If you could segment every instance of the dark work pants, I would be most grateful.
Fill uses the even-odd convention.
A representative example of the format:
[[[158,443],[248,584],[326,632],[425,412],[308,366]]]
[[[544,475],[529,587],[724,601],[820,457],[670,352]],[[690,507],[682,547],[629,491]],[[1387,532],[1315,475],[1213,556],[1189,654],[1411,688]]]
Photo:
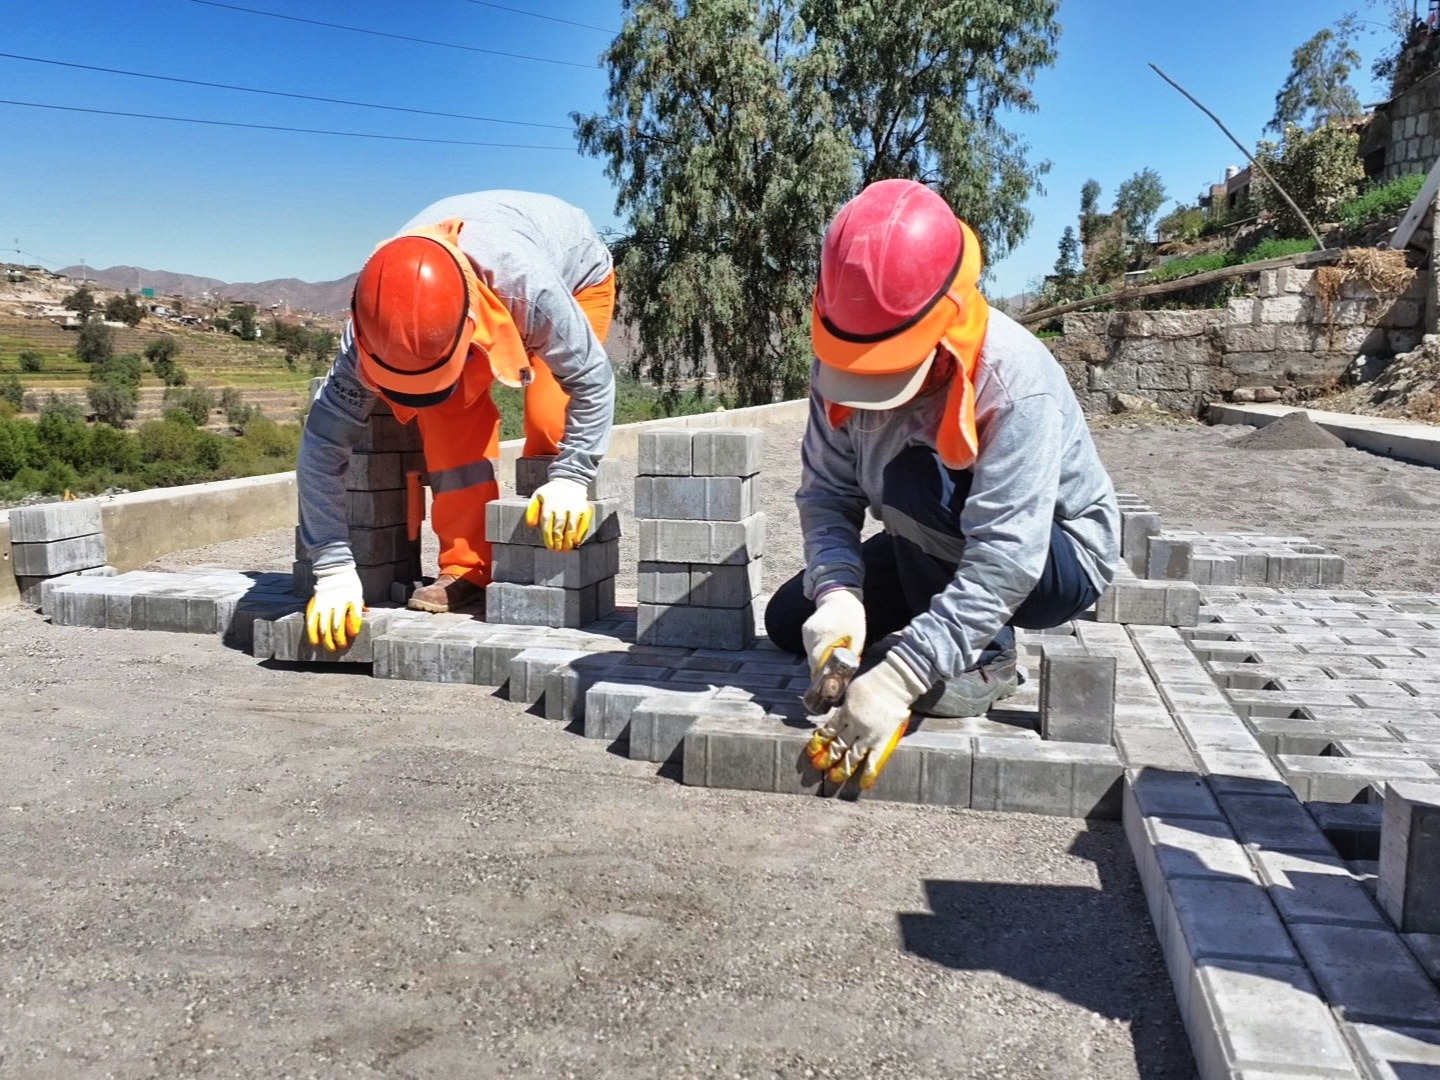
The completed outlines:
[[[959,519],[971,487],[971,472],[946,468],[933,449],[915,444],[902,451],[884,470],[882,501],[885,515],[896,523],[896,530],[877,534],[862,544],[867,637],[871,643],[903,628],[929,608],[932,598],[953,581],[964,541]],[[1039,582],[984,654],[985,659],[1014,646],[1013,627],[1039,630],[1057,626],[1084,611],[1098,599],[1098,593],[1078,561],[1071,538],[1056,524],[1051,525],[1049,554]],[[803,572],[781,585],[766,608],[766,630],[773,644],[786,651],[804,655],[801,627],[816,608],[803,594]]]

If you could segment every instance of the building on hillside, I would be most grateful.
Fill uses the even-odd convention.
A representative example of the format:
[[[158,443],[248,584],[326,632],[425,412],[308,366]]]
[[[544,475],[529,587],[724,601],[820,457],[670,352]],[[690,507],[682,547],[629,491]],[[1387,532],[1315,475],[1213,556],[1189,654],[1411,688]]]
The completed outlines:
[[[1242,207],[1249,204],[1252,192],[1252,169],[1248,166],[1242,170],[1237,166],[1231,165],[1226,168],[1224,181],[1210,186],[1208,193],[1201,195],[1198,201],[1201,208],[1207,210],[1214,216],[1223,216],[1235,213]]]

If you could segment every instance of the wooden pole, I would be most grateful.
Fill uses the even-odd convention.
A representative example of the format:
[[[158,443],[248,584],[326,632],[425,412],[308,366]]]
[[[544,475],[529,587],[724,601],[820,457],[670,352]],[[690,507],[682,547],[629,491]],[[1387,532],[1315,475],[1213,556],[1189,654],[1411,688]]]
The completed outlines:
[[[1280,194],[1306,227],[1319,248],[1324,248],[1324,242],[1311,222],[1281,185],[1277,183],[1273,177],[1263,165],[1229,130],[1218,117],[1187,91],[1167,75],[1154,62],[1148,65],[1163,79],[1178,91],[1209,117],[1248,159],[1251,163]]]

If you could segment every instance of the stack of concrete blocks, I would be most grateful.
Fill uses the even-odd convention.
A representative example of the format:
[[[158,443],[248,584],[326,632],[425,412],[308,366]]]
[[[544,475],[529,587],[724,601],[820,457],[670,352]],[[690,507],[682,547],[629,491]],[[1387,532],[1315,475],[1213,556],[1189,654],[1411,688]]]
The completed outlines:
[[[1440,785],[1392,782],[1385,787],[1377,898],[1398,931],[1405,934],[1440,935]]]
[[[759,474],[763,456],[763,432],[756,430],[667,430],[646,432],[640,435],[635,500],[640,546],[637,640],[640,644],[738,650],[749,648],[756,635],[755,605],[761,590],[765,517],[759,510]]]
[[[1041,647],[1039,709],[1041,738],[1048,741],[1111,745],[1113,741],[1117,682],[1116,656],[1094,653],[1079,639],[1056,636],[1044,638]]]
[[[24,602],[39,608],[55,580],[79,574],[104,576],[115,572],[106,565],[106,544],[102,527],[100,503],[94,499],[58,502],[12,509],[9,513],[12,545],[12,567]]]
[[[1135,575],[1143,577],[1147,572],[1149,538],[1161,533],[1161,520],[1159,515],[1137,495],[1117,493],[1117,500],[1121,515],[1121,555],[1124,562]]]
[[[1200,585],[1233,586],[1265,585],[1302,588],[1329,587],[1344,583],[1345,558],[1328,553],[1325,548],[1299,536],[1274,536],[1239,532],[1209,533],[1176,530],[1150,537],[1147,576],[1151,578],[1191,581]]]
[[[349,538],[367,604],[406,599],[421,573],[419,536],[410,540],[407,527],[407,473],[424,471],[423,456],[418,424],[401,424],[383,398],[377,402],[361,439],[352,452],[345,479]],[[297,527],[295,535],[294,592],[305,598],[313,592],[313,571]]]
[[[573,551],[559,552],[546,549],[540,529],[525,523],[525,514],[534,492],[546,482],[553,456],[533,456],[517,459],[515,496],[493,500],[487,507],[487,539],[492,543],[492,582],[486,589],[486,616],[487,622],[577,629],[604,618],[615,610],[615,578],[619,570],[620,508],[625,469],[616,462],[602,462],[586,493],[594,511],[594,522],[586,540]]]

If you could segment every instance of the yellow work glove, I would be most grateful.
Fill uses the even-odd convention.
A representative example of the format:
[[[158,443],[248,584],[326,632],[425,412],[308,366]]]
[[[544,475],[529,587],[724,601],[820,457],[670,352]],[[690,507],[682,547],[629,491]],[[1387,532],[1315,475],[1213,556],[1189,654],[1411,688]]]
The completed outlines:
[[[575,481],[564,478],[551,480],[536,490],[527,508],[525,523],[540,527],[546,548],[553,551],[569,551],[579,546],[589,533],[593,518],[593,510],[586,496],[586,487]]]
[[[908,728],[912,705],[929,688],[916,672],[893,652],[874,668],[858,676],[851,684],[842,703],[816,731],[805,750],[816,770],[826,773],[830,783],[842,784],[860,769],[860,789],[867,790],[873,786],[897,744]]]
[[[354,565],[346,564],[314,570],[315,589],[306,609],[306,632],[309,643],[333,651],[345,650],[361,630],[364,610],[363,589]]]
[[[812,673],[816,673],[836,647],[847,647],[858,656],[862,654],[866,641],[866,614],[859,592],[849,589],[833,589],[819,597],[815,611],[802,625],[802,639]]]

